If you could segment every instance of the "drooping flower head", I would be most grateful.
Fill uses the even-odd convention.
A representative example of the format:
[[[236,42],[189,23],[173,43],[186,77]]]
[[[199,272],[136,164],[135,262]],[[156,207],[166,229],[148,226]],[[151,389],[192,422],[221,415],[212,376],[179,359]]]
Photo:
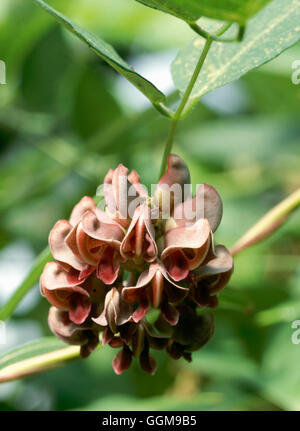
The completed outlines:
[[[150,349],[164,349],[174,360],[183,357],[190,362],[192,353],[204,346],[214,334],[214,324],[212,314],[202,312],[206,307],[215,308],[218,302],[217,296],[228,282],[233,270],[232,256],[222,244],[215,246],[213,234],[218,227],[222,217],[222,202],[219,194],[211,185],[203,184],[198,187],[195,196],[191,195],[190,176],[188,168],[181,158],[172,154],[168,160],[168,167],[158,184],[153,197],[149,196],[135,171],[130,172],[122,165],[108,171],[103,184],[105,206],[100,209],[91,197],[85,197],[74,207],[69,220],[59,220],[49,234],[49,244],[54,260],[46,265],[40,279],[40,291],[52,305],[49,312],[49,326],[53,333],[67,343],[81,345],[81,357],[87,357],[97,345],[100,333],[102,344],[119,349],[113,361],[113,368],[118,375],[129,367],[133,358],[138,358],[142,369],[152,375],[157,367]],[[150,323],[148,317],[152,308],[158,310],[157,320]]]

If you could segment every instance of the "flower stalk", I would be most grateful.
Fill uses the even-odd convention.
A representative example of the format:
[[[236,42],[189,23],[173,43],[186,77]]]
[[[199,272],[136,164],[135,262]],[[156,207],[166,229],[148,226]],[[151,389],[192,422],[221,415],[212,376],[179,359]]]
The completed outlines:
[[[162,160],[160,173],[160,177],[162,176],[165,169],[168,157],[171,152],[177,125],[181,118],[181,116],[188,101],[201,70],[213,41],[211,38],[207,38],[203,50],[193,73],[190,81],[184,93],[180,103],[176,111],[172,117],[171,125],[164,152]]]

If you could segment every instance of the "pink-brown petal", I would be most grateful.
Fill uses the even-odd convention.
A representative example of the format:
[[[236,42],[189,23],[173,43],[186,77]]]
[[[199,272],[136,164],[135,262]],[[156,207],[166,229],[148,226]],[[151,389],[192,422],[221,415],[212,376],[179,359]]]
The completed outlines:
[[[188,276],[189,272],[189,265],[187,260],[181,250],[175,250],[173,253],[168,256],[165,262],[168,272],[172,279],[178,282],[179,281],[183,280]]]
[[[107,246],[104,251],[98,263],[97,270],[97,277],[105,283],[105,284],[110,285],[117,279],[120,267],[120,263],[119,258],[117,253],[113,247]]]
[[[49,244],[51,252],[54,258],[58,261],[66,264],[80,271],[85,268],[86,264],[75,255],[66,243],[66,239],[72,230],[72,225],[66,220],[59,220],[54,226],[50,232],[49,237]]]
[[[175,326],[177,325],[179,318],[179,313],[177,309],[171,304],[166,301],[164,301],[161,305],[161,311],[164,318],[170,325]]]
[[[86,211],[94,211],[96,210],[96,206],[94,201],[91,197],[85,196],[79,202],[73,209],[69,220],[72,226],[76,226],[78,222],[79,222]]]
[[[218,192],[213,186],[207,184],[203,184],[198,187],[196,194],[193,198],[186,199],[186,201],[176,206],[174,213],[174,218],[178,225],[183,225],[192,224],[203,218],[207,219],[213,232],[217,229],[222,218],[223,210],[223,206],[221,198]]]
[[[157,369],[157,365],[155,360],[151,354],[150,356],[149,349],[144,349],[140,356],[140,364],[142,369],[146,372],[152,376],[154,375]]]
[[[56,262],[48,262],[45,266],[43,272],[41,276],[40,282],[41,290],[45,289],[52,290],[62,288],[66,288],[75,286],[82,283],[86,280],[79,281],[77,277],[70,278],[68,273]]]
[[[135,310],[131,317],[134,322],[137,323],[139,322],[145,317],[149,310],[149,304],[147,299],[142,297],[140,300],[138,308]]]
[[[188,275],[187,265],[190,271],[201,264],[205,258],[209,250],[210,244],[210,227],[208,221],[205,219],[200,219],[197,222],[190,226],[182,226],[171,229],[165,233],[164,242],[165,240],[165,247],[161,255],[162,260],[164,261],[168,269],[169,274],[177,281],[181,280]],[[191,259],[189,256],[189,249],[192,254]]]
[[[153,307],[158,308],[161,302],[163,293],[164,285],[164,277],[161,271],[156,271],[156,272],[152,280],[151,298]]]
[[[150,217],[150,208],[146,205],[140,205],[135,209],[134,215],[127,232],[122,242],[120,250],[122,256],[127,259],[143,258],[146,262],[151,262],[155,260],[158,252],[155,240],[155,232]]]
[[[116,222],[109,218],[107,214],[98,209],[97,209],[96,213],[90,212],[86,212],[82,219],[82,229],[87,235],[104,243],[110,244],[116,248],[120,247],[120,243],[124,237],[124,231],[122,227]]]
[[[156,261],[149,266],[147,270],[145,270],[139,277],[136,286],[130,287],[124,287],[122,291],[122,295],[124,300],[129,303],[133,304],[141,300],[141,298],[145,297],[145,289],[150,286],[152,288],[152,283],[156,284],[159,278],[160,288],[162,287],[162,283],[161,274],[169,285],[169,289],[175,289],[178,291],[178,295],[174,295],[178,298],[179,295],[181,299],[188,293],[188,289],[181,286],[175,283],[169,276],[165,267],[160,261]],[[162,292],[157,292],[158,298]]]
[[[168,165],[166,171],[159,181],[157,188],[154,194],[154,199],[155,201],[163,211],[168,210],[170,215],[173,213],[174,207],[183,202],[184,198],[185,186],[190,186],[190,175],[189,170],[187,166],[183,160],[178,156],[174,154],[170,154],[168,158]]]
[[[229,251],[222,245],[217,245],[215,248],[216,257],[209,261],[204,265],[195,270],[193,274],[196,281],[199,281],[207,278],[220,276],[216,278],[216,283],[211,285],[209,290],[212,295],[220,291],[228,282],[230,278],[233,271],[233,260],[231,255]]]
[[[69,316],[70,320],[77,324],[80,324],[84,322],[88,316],[90,312],[91,308],[91,303],[89,299],[89,298],[77,293],[71,295],[70,302]]]
[[[69,316],[67,311],[60,310],[53,306],[49,310],[48,320],[49,326],[51,330],[57,337],[61,339],[65,342],[72,345],[84,345],[88,340],[86,331],[91,328],[87,325],[78,326],[68,318]]]
[[[132,354],[129,348],[125,344],[123,348],[123,349],[118,352],[114,358],[112,364],[114,370],[116,374],[120,375],[124,371],[128,369],[130,367],[132,359]]]
[[[146,288],[151,282],[156,272],[159,268],[159,265],[156,263],[154,263],[149,266],[147,270],[145,271],[140,275],[136,284],[136,286],[130,287],[124,287],[122,291],[122,296],[125,301],[131,304],[138,302],[141,297],[144,293],[144,288]]]
[[[80,295],[88,298],[89,294],[84,288],[80,286],[85,280],[80,281],[77,279],[70,279],[69,274],[55,262],[47,263],[41,276],[40,282],[40,286],[41,294],[47,298],[50,303],[58,308],[70,308],[70,299],[72,295],[76,293]]]

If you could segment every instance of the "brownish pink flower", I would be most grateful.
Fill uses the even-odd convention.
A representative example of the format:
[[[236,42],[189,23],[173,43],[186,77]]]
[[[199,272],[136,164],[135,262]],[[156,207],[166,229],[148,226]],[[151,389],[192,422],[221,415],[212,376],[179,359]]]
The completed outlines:
[[[131,287],[124,287],[122,291],[123,300],[131,304],[138,304],[138,307],[133,314],[132,318],[135,322],[139,322],[146,314],[149,308],[149,300],[154,307],[160,308],[166,320],[175,326],[178,320],[178,313],[174,305],[184,299],[184,298],[188,293],[188,289],[179,285],[175,284],[169,276],[164,266],[161,262],[158,261],[151,264],[148,269],[141,274],[135,286]]]
[[[91,310],[91,303],[90,294],[91,286],[90,282],[87,278],[79,279],[77,277],[78,273],[74,272],[66,272],[57,262],[50,262],[46,264],[40,280],[40,288],[42,295],[46,297],[51,304],[60,309],[68,311],[70,320],[75,323],[80,324],[85,321]]]
[[[216,231],[222,218],[223,210],[223,206],[221,198],[218,192],[213,186],[207,184],[203,184],[198,187],[195,195],[193,197],[189,197],[184,201],[175,207],[173,217],[177,226],[184,226],[191,225],[201,219],[205,219],[208,220],[212,232]]]
[[[157,368],[155,359],[150,353],[150,348],[161,350],[167,347],[169,340],[168,336],[159,335],[151,325],[144,319],[137,324],[129,322],[126,323],[120,327],[118,335],[114,335],[112,331],[108,328],[102,333],[102,344],[108,344],[114,348],[122,348],[116,355],[113,361],[113,368],[116,374],[120,374],[124,371],[129,368],[133,358],[138,358],[142,369],[152,375],[154,374]]]
[[[130,220],[133,216],[135,209],[147,199],[148,195],[147,190],[140,183],[139,177],[136,171],[132,171],[130,174],[127,168],[121,164],[114,170],[110,169],[104,179],[104,195],[107,207],[107,211],[111,218],[115,220],[124,227],[126,228],[130,225]]]
[[[189,363],[191,360],[191,353],[198,350],[208,343],[214,334],[215,329],[213,313],[205,313],[198,315],[192,307],[185,305],[180,307],[180,318],[177,325],[173,329],[173,333],[170,339],[167,350],[170,355],[173,359],[179,359],[182,355]]]
[[[200,305],[213,307],[217,305],[215,295],[221,291],[229,281],[233,271],[233,260],[229,251],[222,245],[217,245],[214,251],[214,256],[203,265],[193,271],[192,278],[193,282],[191,286],[191,291],[193,299]]]
[[[101,211],[90,197],[85,197],[74,207],[69,220],[59,220],[49,234],[50,249],[56,262],[50,262],[45,267],[40,280],[41,293],[52,305],[49,314],[49,325],[53,333],[69,344],[81,345],[81,357],[87,357],[98,343],[98,334],[102,333],[101,344],[120,349],[113,360],[113,368],[119,375],[130,366],[132,360],[138,359],[143,370],[153,375],[156,369],[156,363],[150,349],[165,349],[175,360],[182,356],[190,362],[192,352],[202,347],[212,337],[214,326],[211,315],[198,313],[199,307],[214,307],[218,304],[217,295],[228,282],[233,270],[232,256],[224,246],[214,246],[213,233],[219,225],[222,215],[222,203],[219,194],[213,187],[206,184],[200,186],[193,198],[190,192],[190,176],[188,168],[182,159],[175,155],[169,155],[168,168],[159,182],[153,198],[148,195],[135,171],[130,172],[121,164],[114,170],[110,169],[104,180],[104,194],[106,206]],[[151,324],[145,318],[152,307],[160,310],[157,320]]]
[[[120,247],[124,234],[123,228],[102,211],[96,208],[94,201],[85,196],[74,209],[71,215],[70,219],[74,225],[66,220],[62,220],[58,221],[51,231],[49,237],[50,248],[54,258],[68,271],[75,268],[79,273],[78,278],[83,279],[96,269],[97,277],[107,284],[111,284],[117,279],[120,263]]]
[[[159,181],[154,196],[154,201],[161,210],[163,214],[171,216],[175,207],[184,201],[189,196],[190,192],[190,175],[188,167],[180,157],[172,153],[168,158],[168,164],[167,169]],[[184,195],[188,193],[188,196]]]
[[[68,344],[81,346],[81,357],[85,358],[97,347],[98,343],[98,337],[99,331],[95,325],[89,323],[78,325],[71,321],[69,318],[68,312],[61,310],[57,309],[56,307],[52,306],[49,311],[48,320],[49,326],[54,335],[55,335],[63,341]]]
[[[75,270],[79,272],[78,279],[85,278],[85,277],[95,269],[88,263],[87,264],[77,250],[74,254],[73,242],[76,236],[77,227],[86,211],[96,211],[96,206],[92,198],[86,196],[80,200],[80,201],[74,208],[71,214],[69,221],[65,220],[59,220],[54,226],[50,232],[49,237],[49,244],[51,252],[54,258],[66,271]]]
[[[113,333],[118,332],[118,327],[129,321],[133,312],[132,307],[127,303],[121,300],[121,296],[120,293],[116,287],[114,287],[106,294],[104,308],[101,314],[97,318],[93,318],[94,322],[104,327],[108,326]]]
[[[164,247],[161,254],[161,258],[165,265],[169,274],[176,282],[184,279],[188,276],[190,271],[201,265],[205,258],[209,250],[212,239],[210,226],[207,219],[200,219],[191,225],[177,225],[169,230],[167,230],[164,236]]]
[[[119,224],[112,220],[103,212],[98,209],[95,213],[89,211],[85,213],[77,229],[76,238],[76,242],[77,248],[81,256],[92,265],[97,265],[97,277],[105,283],[108,284],[112,284],[117,278],[120,266],[120,262],[123,260],[120,254],[120,250],[121,242],[124,236],[124,230]]]
[[[121,254],[126,260],[129,259],[133,260],[137,265],[142,264],[145,262],[151,262],[155,260],[157,256],[157,246],[155,240],[155,231],[150,218],[150,208],[144,204],[137,207],[134,213],[133,217],[126,234],[122,242],[120,250]]]

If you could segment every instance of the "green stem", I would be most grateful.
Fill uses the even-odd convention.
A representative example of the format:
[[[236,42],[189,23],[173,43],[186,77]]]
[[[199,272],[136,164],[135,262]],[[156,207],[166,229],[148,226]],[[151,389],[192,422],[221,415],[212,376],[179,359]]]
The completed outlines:
[[[201,70],[210,48],[213,41],[209,37],[206,41],[202,52],[194,71],[190,81],[184,93],[181,101],[176,111],[173,115],[170,129],[164,152],[163,158],[161,164],[160,177],[163,175],[167,162],[168,157],[171,151],[174,139],[175,131],[182,114],[191,94],[194,86]]]
[[[189,26],[198,34],[206,39],[212,39],[213,41],[225,43],[230,43],[240,41],[243,39],[245,28],[244,26],[240,25],[236,36],[229,38],[225,38],[219,37],[223,34],[231,27],[232,23],[228,23],[223,26],[220,30],[220,31],[215,34],[211,34],[203,29],[196,23],[190,23]]]
[[[32,375],[46,371],[52,369],[76,359],[80,358],[80,346],[69,346],[64,348],[36,356],[31,358],[25,359],[19,362],[9,365],[5,367],[0,370],[0,383],[2,383],[18,379],[23,377]]]
[[[239,253],[243,250],[267,237],[282,225],[295,209],[300,206],[300,188],[293,193],[273,208],[266,214],[244,235],[237,242],[230,251],[233,256]]]
[[[153,105],[157,111],[161,113],[163,115],[171,119],[174,114],[172,110],[171,110],[166,106],[162,103],[153,103]]]

